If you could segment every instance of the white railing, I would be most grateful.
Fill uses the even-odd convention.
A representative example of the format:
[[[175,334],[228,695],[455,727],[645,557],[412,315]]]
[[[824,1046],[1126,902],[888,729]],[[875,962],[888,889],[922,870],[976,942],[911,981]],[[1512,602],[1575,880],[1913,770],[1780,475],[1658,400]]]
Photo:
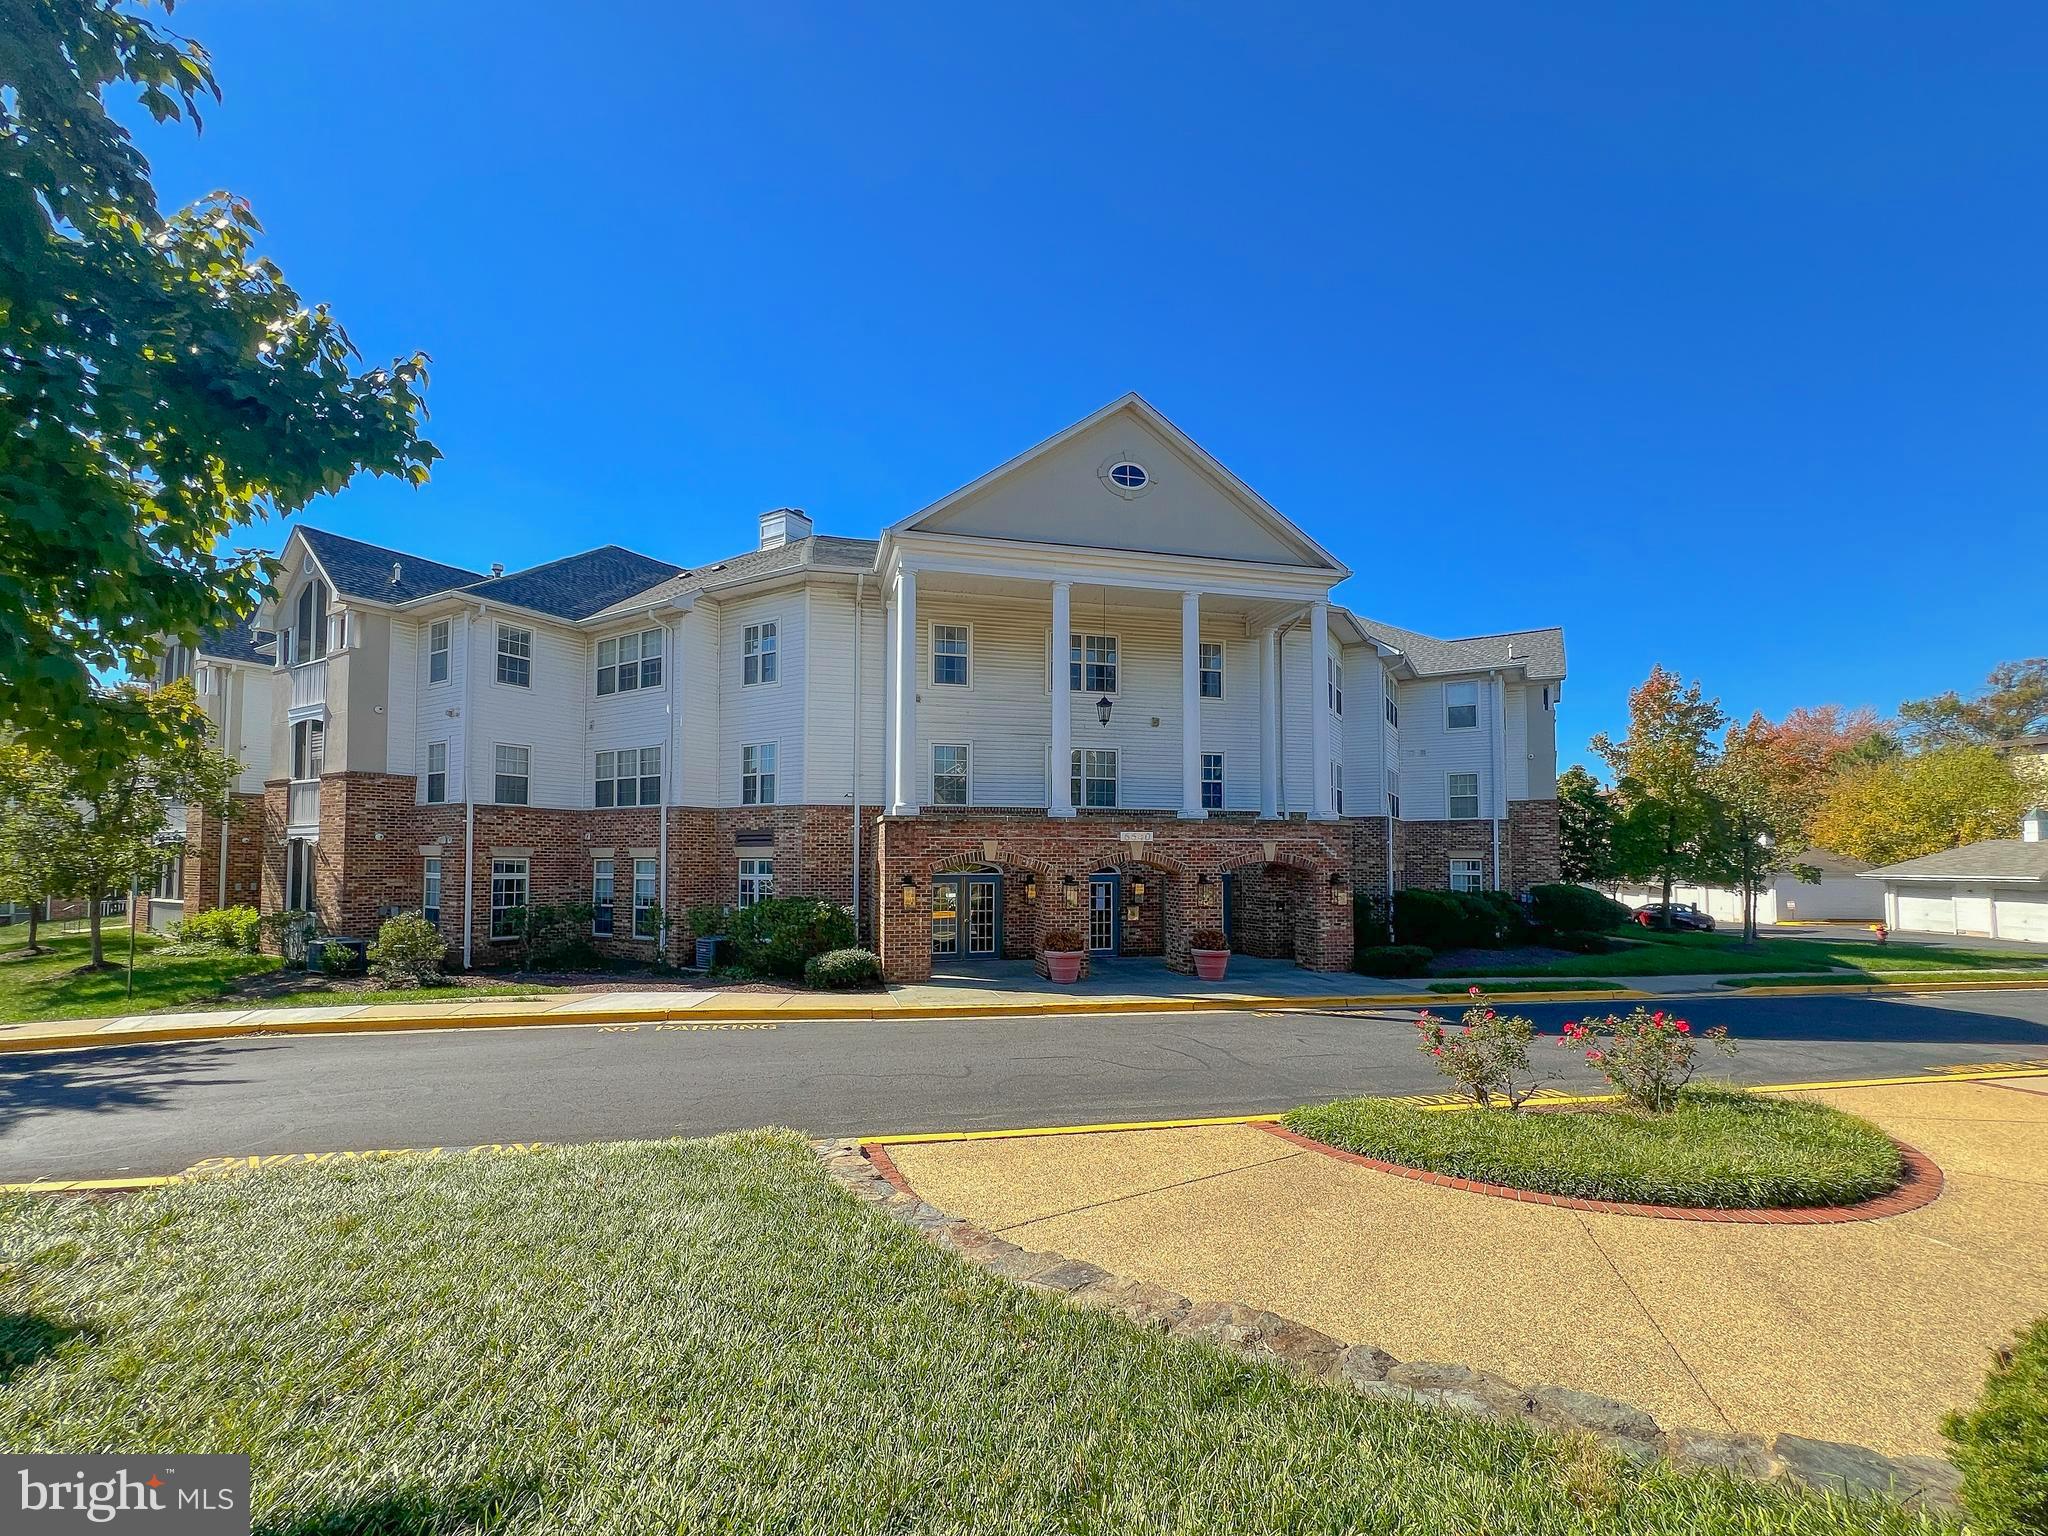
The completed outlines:
[[[323,705],[325,701],[326,669],[327,665],[325,657],[295,665],[291,669],[291,693],[290,708],[297,709]]]
[[[288,825],[293,828],[317,827],[320,819],[320,780],[291,781],[288,790]]]

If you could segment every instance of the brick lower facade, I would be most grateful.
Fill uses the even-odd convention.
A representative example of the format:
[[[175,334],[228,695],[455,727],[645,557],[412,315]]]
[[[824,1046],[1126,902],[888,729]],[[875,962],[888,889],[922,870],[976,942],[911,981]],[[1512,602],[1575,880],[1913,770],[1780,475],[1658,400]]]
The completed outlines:
[[[916,816],[863,815],[859,927],[893,981],[930,975],[932,876],[988,866],[1004,875],[1000,950],[1005,957],[1042,960],[1045,938],[1059,929],[1085,930],[1089,875],[1111,869],[1120,875],[1119,953],[1158,956],[1173,970],[1190,971],[1192,933],[1228,926],[1240,951],[1327,971],[1349,970],[1352,956],[1352,893],[1379,894],[1394,884],[1446,888],[1451,857],[1481,858],[1492,885],[1492,822],[1397,822],[1391,851],[1385,818],[1262,821],[1244,812],[1187,821],[1162,812],[1089,813],[1057,820],[1035,810],[927,810]],[[473,964],[484,968],[509,959],[509,946],[489,933],[492,860],[525,858],[531,903],[589,902],[594,858],[614,859],[617,935],[599,946],[618,955],[653,957],[653,942],[631,938],[632,859],[658,857],[662,812],[655,809],[569,810],[479,804],[474,809],[475,868],[465,869],[465,806],[418,804],[412,776],[344,772],[321,780],[319,836],[311,851],[315,902],[325,930],[368,939],[388,913],[421,907],[425,858],[441,859],[440,927],[459,959],[467,919]],[[734,903],[741,857],[773,857],[775,891],[853,905],[856,827],[848,806],[668,807],[668,856],[659,894],[677,947],[687,940],[692,907]],[[230,901],[254,899],[266,913],[285,906],[287,786],[281,780],[242,800],[230,825]],[[1515,802],[1500,829],[1502,886],[1515,890],[1558,875],[1555,803]],[[188,852],[188,901],[202,882],[210,905],[218,862],[218,821],[204,825],[212,852]]]
[[[235,793],[225,819],[196,807],[188,811],[181,883],[182,915],[188,916],[224,906],[260,906],[262,879],[264,795]],[[221,900],[222,834],[226,832],[226,898]]]

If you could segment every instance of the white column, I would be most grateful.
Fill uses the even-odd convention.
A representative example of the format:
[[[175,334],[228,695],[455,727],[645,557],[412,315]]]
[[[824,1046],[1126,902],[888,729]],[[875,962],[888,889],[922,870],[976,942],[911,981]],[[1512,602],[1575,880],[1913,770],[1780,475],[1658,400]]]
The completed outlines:
[[[1309,622],[1309,697],[1312,732],[1312,803],[1316,820],[1328,820],[1334,817],[1330,778],[1333,759],[1332,722],[1328,694],[1329,672],[1328,603],[1320,600],[1311,604]]]
[[[1070,776],[1072,709],[1068,656],[1071,632],[1071,582],[1057,579],[1051,583],[1052,603],[1049,667],[1050,732],[1049,797],[1048,814],[1053,817],[1074,817]]]
[[[894,731],[894,782],[892,786],[891,814],[914,814],[919,810],[918,797],[916,702],[918,691],[917,653],[918,633],[915,571],[900,568],[896,580]]]
[[[1281,717],[1279,691],[1279,665],[1277,655],[1279,632],[1276,626],[1262,631],[1258,637],[1260,706],[1260,792],[1259,813],[1262,819],[1276,819],[1279,815],[1278,792],[1281,743]]]
[[[1179,814],[1183,818],[1198,819],[1206,816],[1201,800],[1202,715],[1200,689],[1200,595],[1189,589],[1181,594],[1182,665],[1182,753],[1183,803]]]

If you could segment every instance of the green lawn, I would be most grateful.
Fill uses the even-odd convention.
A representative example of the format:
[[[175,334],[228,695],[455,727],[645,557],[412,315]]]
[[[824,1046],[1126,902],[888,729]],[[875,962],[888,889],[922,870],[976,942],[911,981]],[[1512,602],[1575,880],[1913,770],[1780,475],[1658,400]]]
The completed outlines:
[[[1624,990],[1620,983],[1593,979],[1568,978],[1563,988],[1556,982],[1539,979],[1509,980],[1490,985],[1485,990],[1491,995],[1510,995],[1520,993],[1537,993],[1561,990],[1591,992]],[[1444,981],[1430,984],[1426,989],[1432,993],[1465,994],[1469,984],[1462,981]]]
[[[1905,1168],[1892,1140],[1866,1122],[1828,1107],[1797,1100],[1694,1087],[1671,1114],[1654,1117],[1612,1107],[1578,1111],[1430,1111],[1384,1099],[1360,1098],[1293,1110],[1284,1123],[1298,1133],[1378,1160],[1525,1189],[1586,1198],[1717,1208],[1790,1207],[1853,1203],[1896,1188]]]
[[[491,998],[543,996],[553,989],[531,984],[477,983],[466,985],[446,985],[397,990],[368,984],[360,989],[317,990],[259,999],[224,997],[198,1006],[213,1011],[230,1011],[257,1006],[280,1007],[339,1007],[369,1004],[478,1000]]]
[[[709,1141],[549,1150],[526,1156],[273,1170],[103,1202],[12,1198],[0,1210],[0,1443],[18,1451],[248,1452],[258,1533],[549,1532],[1248,1532],[1743,1533],[1747,1536],[1889,1535],[1950,1529],[1882,1503],[1827,1500],[1662,1464],[1639,1467],[1537,1432],[1298,1384],[1279,1372],[1056,1302],[971,1268],[827,1184],[795,1136],[763,1131]]]
[[[282,963],[277,957],[229,951],[171,955],[154,936],[138,936],[133,999],[127,996],[127,935],[125,927],[111,926],[103,934],[104,956],[115,968],[89,974],[83,970],[89,956],[89,939],[83,934],[68,934],[43,940],[50,954],[24,959],[25,929],[6,930],[13,942],[0,949],[0,1024],[78,1017],[101,1017],[176,1007],[202,1006],[225,994],[241,977],[276,970]]]
[[[1879,945],[1873,942],[1812,938],[1769,938],[1744,946],[1739,934],[1663,933],[1635,928],[1620,936],[1629,946],[1610,954],[1566,956],[1538,964],[1435,969],[1438,976],[1529,976],[1610,977],[1805,972],[1823,972],[1840,966],[1874,974],[1940,970],[2012,969],[2029,965],[2028,956],[2007,952],[1925,945]]]

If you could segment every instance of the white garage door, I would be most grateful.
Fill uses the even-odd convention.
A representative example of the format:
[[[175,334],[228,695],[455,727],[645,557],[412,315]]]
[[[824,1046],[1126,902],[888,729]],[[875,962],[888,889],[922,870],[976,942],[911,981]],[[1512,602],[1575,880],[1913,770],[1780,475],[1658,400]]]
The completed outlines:
[[[1961,935],[1991,937],[1993,893],[1990,887],[1978,885],[1959,885],[1954,889],[1952,897],[1955,932]]]
[[[1950,892],[1946,887],[1924,886],[1901,886],[1898,890],[1898,926],[1903,931],[1953,934],[1956,930],[1954,910]]]
[[[2020,895],[1999,895],[1996,904],[1997,930],[2000,938],[2031,941],[2048,945],[2048,893]]]

